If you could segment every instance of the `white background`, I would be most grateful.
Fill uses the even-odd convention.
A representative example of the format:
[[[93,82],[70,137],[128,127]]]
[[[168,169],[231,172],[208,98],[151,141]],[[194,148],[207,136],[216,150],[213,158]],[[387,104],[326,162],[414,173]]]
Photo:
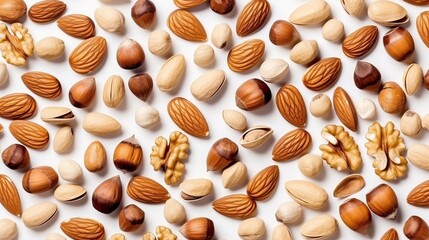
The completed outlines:
[[[162,214],[164,204],[152,205],[138,203],[127,196],[125,190],[131,175],[144,175],[157,180],[165,186],[162,173],[153,171],[149,157],[155,138],[159,136],[168,137],[171,132],[180,129],[170,120],[165,107],[172,97],[183,96],[195,103],[206,117],[210,128],[210,137],[206,139],[190,138],[191,152],[186,164],[186,179],[204,177],[211,179],[216,187],[212,197],[201,202],[187,203],[180,199],[178,187],[166,186],[172,197],[179,200],[186,207],[188,219],[201,216],[209,217],[215,222],[216,239],[238,239],[236,232],[240,221],[225,217],[212,210],[211,202],[215,199],[234,193],[245,193],[245,187],[232,191],[222,188],[221,173],[206,172],[206,155],[213,142],[222,137],[227,137],[238,143],[241,133],[231,129],[223,122],[221,111],[227,108],[238,109],[235,105],[234,94],[239,85],[249,78],[260,77],[257,68],[243,74],[232,73],[226,65],[227,50],[215,49],[216,63],[210,69],[224,69],[227,75],[227,82],[218,94],[209,102],[199,102],[192,97],[189,90],[191,82],[208,70],[196,66],[193,62],[193,52],[201,44],[185,41],[171,34],[174,46],[174,54],[181,53],[186,56],[187,70],[179,90],[172,94],[163,93],[155,86],[148,103],[159,110],[162,118],[161,125],[152,130],[145,130],[135,125],[134,114],[136,108],[145,104],[126,89],[126,99],[118,109],[107,109],[102,100],[102,89],[107,78],[113,74],[118,74],[127,82],[130,76],[141,71],[148,72],[155,79],[164,59],[154,56],[148,51],[147,42],[149,31],[141,29],[132,21],[130,14],[132,2],[118,0],[122,2],[110,4],[122,11],[126,19],[126,31],[122,34],[107,33],[97,26],[97,34],[106,38],[108,43],[108,54],[106,62],[93,75],[97,83],[97,94],[93,105],[87,109],[75,109],[68,101],[68,92],[71,86],[85,76],[77,74],[69,67],[67,59],[72,50],[81,40],[68,36],[57,27],[55,22],[47,24],[36,24],[27,19],[25,23],[36,42],[48,36],[55,36],[64,40],[66,44],[66,56],[59,61],[51,62],[35,57],[29,58],[27,67],[9,66],[10,79],[7,85],[0,88],[0,96],[16,92],[30,93],[38,102],[38,112],[31,120],[41,124],[49,130],[51,138],[49,147],[42,151],[30,150],[32,166],[49,165],[56,169],[60,159],[74,159],[84,168],[84,186],[88,191],[88,197],[81,202],[70,204],[58,203],[53,197],[53,191],[41,194],[27,194],[20,185],[23,172],[10,170],[1,164],[0,171],[10,176],[18,187],[24,209],[42,201],[50,201],[59,205],[59,212],[53,220],[40,229],[28,229],[16,218],[0,207],[0,216],[10,218],[18,224],[20,239],[41,239],[51,232],[61,233],[59,226],[61,222],[72,217],[87,217],[96,219],[104,224],[108,237],[120,231],[118,224],[119,209],[108,215],[97,212],[91,205],[92,192],[102,181],[116,175],[120,175],[124,192],[122,205],[135,203],[146,212],[145,222],[137,232],[125,234],[128,239],[138,239],[145,231],[154,231],[156,226],[165,225],[171,228],[180,238],[184,238],[178,232],[179,227],[167,223]],[[254,112],[245,112],[249,125],[265,124],[274,128],[274,137],[258,150],[250,150],[240,147],[239,158],[247,165],[250,177],[269,165],[278,164],[280,168],[280,179],[273,197],[265,202],[258,202],[258,216],[265,221],[267,229],[266,239],[270,239],[272,230],[277,223],[274,214],[280,204],[291,199],[283,187],[287,180],[304,179],[316,182],[325,188],[330,196],[329,206],[322,211],[304,210],[304,221],[322,213],[329,213],[338,219],[340,229],[336,239],[378,238],[391,227],[395,227],[403,239],[402,225],[410,215],[417,214],[429,220],[427,210],[411,206],[406,203],[406,197],[411,188],[427,179],[427,173],[410,164],[408,174],[405,178],[389,183],[397,192],[400,203],[399,215],[395,221],[383,219],[373,214],[372,232],[367,237],[349,230],[339,218],[338,207],[343,201],[334,198],[331,193],[339,181],[348,174],[331,169],[325,163],[323,172],[315,179],[308,179],[299,172],[296,160],[280,163],[271,160],[271,151],[275,141],[294,127],[284,120],[278,112],[273,100],[268,105]],[[307,106],[315,94],[304,87],[301,80],[305,67],[294,64],[289,58],[290,49],[272,45],[268,37],[270,27],[275,20],[288,18],[289,14],[304,1],[288,1],[271,0],[272,13],[263,29],[250,36],[241,39],[234,33],[233,45],[248,39],[259,38],[267,41],[264,59],[283,58],[290,64],[290,72],[286,81],[300,89]],[[347,89],[355,103],[367,96],[377,103],[377,95],[358,90],[353,83],[353,71],[357,60],[347,58],[342,52],[340,44],[328,42],[322,38],[321,26],[296,26],[302,38],[318,40],[321,58],[334,56],[342,58],[342,73],[336,85]],[[77,117],[73,127],[75,134],[75,142],[71,152],[63,155],[56,154],[52,147],[52,140],[58,127],[40,121],[40,109],[49,106],[61,106],[70,107]],[[398,128],[400,116],[385,114],[377,104],[377,118],[371,121],[359,120],[359,131],[350,134],[355,138],[363,157],[363,167],[361,172],[367,183],[366,187],[354,196],[364,201],[366,193],[384,181],[375,175],[372,166],[373,159],[367,155],[364,145],[367,128],[374,121],[378,121],[383,125],[388,121],[393,121]],[[115,168],[112,162],[113,151],[118,142],[134,134],[144,149],[143,166],[134,174],[123,174]],[[30,92],[21,81],[20,76],[31,69],[49,72],[59,79],[63,87],[63,95],[57,100],[43,99]],[[379,25],[379,38],[374,50],[362,59],[374,64],[381,72],[383,81],[394,81],[400,84],[406,65],[395,61],[384,50],[382,37],[389,29]],[[109,137],[95,137],[82,130],[82,122],[85,114],[92,111],[106,113],[116,118],[122,125],[122,133]],[[115,58],[117,46],[124,38],[132,38],[139,42],[146,52],[146,61],[142,69],[137,71],[122,70],[117,64]],[[210,39],[211,31],[217,23],[227,22],[234,31],[239,12],[248,1],[238,0],[234,11],[226,16],[217,15],[206,5],[191,11],[202,21]],[[83,165],[83,155],[88,144],[98,139],[105,145],[108,156],[107,170],[97,174],[88,172]],[[396,0],[409,11],[410,24],[404,25],[414,37],[416,48],[416,60],[426,72],[428,66],[427,49],[417,34],[415,20],[419,13],[427,9]],[[363,25],[373,24],[365,14],[358,18],[349,16],[342,8],[340,1],[329,1],[333,17],[343,20],[347,35]],[[320,154],[318,147],[324,142],[319,131],[328,123],[340,124],[338,118],[333,114],[327,119],[316,119],[308,113],[308,123],[306,129],[312,134],[313,142],[311,153]],[[98,1],[68,0],[66,14],[81,13],[93,17],[95,8],[106,5]],[[157,8],[157,21],[154,28],[167,30],[166,21],[168,14],[176,8],[172,0],[155,1]],[[423,88],[408,100],[408,107],[423,116],[428,112],[427,105],[429,98],[427,90]],[[1,118],[0,122],[6,129],[0,137],[1,151],[16,141],[8,130],[9,121]],[[407,147],[416,142],[427,143],[428,133],[423,130],[415,139],[404,137]],[[290,227],[296,239],[301,239],[299,232],[300,223]],[[274,96],[281,85],[269,84]],[[335,86],[324,93],[332,97]],[[37,1],[31,0],[27,1],[29,7]]]

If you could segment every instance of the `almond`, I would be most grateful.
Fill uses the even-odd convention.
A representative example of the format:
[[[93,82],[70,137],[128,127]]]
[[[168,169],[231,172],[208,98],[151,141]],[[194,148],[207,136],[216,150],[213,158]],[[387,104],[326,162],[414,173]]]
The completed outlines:
[[[345,55],[351,58],[357,58],[361,57],[365,55],[373,49],[377,42],[378,36],[378,28],[373,25],[369,25],[362,27],[352,33],[345,38],[342,44],[342,50]]]
[[[170,195],[166,189],[162,185],[155,181],[149,178],[142,176],[134,176],[129,182],[127,188],[127,194],[133,199],[140,202],[145,203],[154,204],[159,203],[163,203],[170,199]]]
[[[104,60],[104,59],[107,54],[107,45],[106,41],[103,37],[97,36],[83,41],[75,48],[69,57],[69,63],[71,67],[75,72],[83,74],[89,73],[96,69]]]
[[[407,197],[407,202],[412,205],[417,206],[424,207],[428,207],[429,205],[429,180],[428,180],[421,183],[411,190]]]
[[[188,100],[184,98],[180,97],[176,97],[171,100],[168,104],[168,112],[171,119],[175,122],[177,126],[187,133],[193,136],[198,137],[207,137],[209,134],[209,128],[205,118],[198,108],[194,104]]]
[[[31,148],[36,149],[42,149],[48,144],[49,140],[49,133],[45,128],[38,124],[30,121],[24,120],[15,120],[10,123],[9,129],[13,136],[20,142],[24,145]]]
[[[205,30],[203,26],[199,20],[191,13],[185,10],[177,9],[170,14],[167,20],[167,25],[170,30],[179,37],[189,41],[203,42],[207,40],[207,35]]]
[[[228,54],[228,60],[227,58],[229,68],[233,71],[239,73],[244,72],[251,69],[259,63],[263,56],[265,51],[265,44],[263,40],[257,39],[253,39],[244,42],[240,44],[233,47]]]
[[[247,186],[247,194],[252,198],[257,201],[263,201],[269,198],[274,192],[277,186],[279,177],[279,167],[276,165],[272,165],[262,170],[253,177]]]
[[[242,37],[247,36],[255,32],[259,29],[265,24],[267,19],[270,14],[270,10],[271,10],[269,2],[266,0],[251,0],[243,9],[239,16],[237,20],[236,27],[236,31],[238,36]]]
[[[104,227],[102,224],[95,220],[87,218],[72,218],[67,221],[62,222],[60,226],[61,230],[68,236],[73,239],[78,240],[105,240],[105,232]]]
[[[187,9],[191,8],[196,7],[203,4],[204,3],[208,1],[206,0],[174,0],[175,5],[180,8],[183,9]]]
[[[393,228],[390,229],[381,236],[380,240],[399,240],[399,237],[397,231]]]
[[[286,161],[300,156],[308,152],[312,142],[311,136],[306,130],[302,129],[297,129],[291,131],[287,133],[281,138],[277,142],[274,147],[272,151],[272,159],[276,161]]]
[[[60,18],[57,22],[58,27],[64,32],[69,35],[73,37],[84,39],[87,39],[92,37],[95,36],[95,25],[92,19],[87,16],[80,14],[70,14],[72,15],[67,15]]]
[[[334,85],[338,78],[340,74],[342,66],[341,58],[331,57],[329,58],[325,58],[314,64],[305,72],[302,80],[305,86],[309,89],[315,91],[321,91],[329,88]]]
[[[346,127],[355,132],[357,129],[358,123],[356,110],[352,100],[349,95],[343,88],[339,87],[337,87],[334,93],[333,98],[333,103],[335,111],[337,115],[340,120]]]
[[[305,127],[307,119],[307,115],[305,103],[301,94],[299,90],[295,86],[287,84],[280,88],[276,95],[276,104],[279,111],[282,116],[290,123],[295,126],[300,127]]]
[[[62,91],[62,87],[58,79],[50,74],[43,72],[35,71],[31,71],[33,72],[28,72],[22,75],[21,78],[23,82],[26,86],[28,88],[34,93],[39,96],[46,98],[55,98],[61,95]]]
[[[429,47],[429,11],[424,11],[420,13],[416,20],[416,26],[418,33],[424,44],[428,47]]]
[[[20,197],[15,185],[11,179],[7,176],[3,174],[0,174],[0,202],[7,211],[8,211],[12,214],[19,217],[22,213]]]
[[[57,0],[43,0],[32,5],[28,11],[28,16],[33,22],[40,23],[45,23],[53,21],[62,15],[66,9],[66,5],[64,2]]]
[[[250,217],[254,214],[257,207],[256,202],[252,198],[247,195],[243,194],[235,194],[226,196],[216,200],[211,204],[214,210],[223,215],[228,217],[240,219],[245,219]]]
[[[12,93],[14,94],[9,94],[0,98],[0,117],[13,120],[20,119],[25,119],[29,118],[33,116],[37,109],[37,104],[34,98],[28,94],[22,93]]]

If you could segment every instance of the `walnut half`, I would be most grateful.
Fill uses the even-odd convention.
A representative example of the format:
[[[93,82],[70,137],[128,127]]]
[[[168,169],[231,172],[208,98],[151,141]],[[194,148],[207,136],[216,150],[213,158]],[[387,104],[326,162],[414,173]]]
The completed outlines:
[[[0,49],[4,58],[8,63],[13,65],[20,66],[25,64],[28,57],[33,55],[34,46],[32,36],[28,33],[28,29],[24,27],[21,23],[13,23],[11,26],[11,33],[6,24],[1,23],[0,26]]]
[[[142,240],[177,240],[177,236],[168,228],[164,226],[158,226],[156,229],[156,237],[153,233],[149,232],[145,233],[142,237]]]
[[[384,128],[378,122],[374,122],[368,129],[366,137],[368,141],[365,145],[367,149],[367,154],[375,158],[373,165],[376,174],[381,178],[388,181],[394,180],[403,176],[404,176],[407,170],[407,161],[405,157],[401,155],[405,148],[404,140],[400,136],[400,132],[394,128],[394,124],[392,122],[388,122]]]
[[[155,172],[161,169],[166,172],[164,179],[166,184],[171,185],[177,183],[181,178],[183,174],[185,165],[181,162],[188,157],[189,147],[188,141],[188,137],[180,132],[176,131],[170,134],[170,142],[168,143],[167,139],[160,136],[155,141],[155,146],[152,147],[152,152],[150,156],[151,160],[151,164],[154,168]]]
[[[356,171],[360,169],[362,165],[362,161],[361,154],[359,150],[357,145],[352,137],[345,130],[342,126],[332,125],[328,125],[322,129],[321,134],[324,139],[328,141],[328,144],[322,144],[319,148],[322,152],[322,157],[331,167],[341,171],[347,170]]]

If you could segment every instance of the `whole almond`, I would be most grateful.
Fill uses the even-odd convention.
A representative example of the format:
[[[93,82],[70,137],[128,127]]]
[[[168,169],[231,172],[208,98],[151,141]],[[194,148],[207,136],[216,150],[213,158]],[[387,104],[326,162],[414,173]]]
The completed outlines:
[[[329,58],[325,58],[314,64],[309,68],[307,70],[304,74],[302,80],[305,86],[309,89],[315,91],[321,91],[329,88],[334,85],[338,78],[341,72],[342,65],[341,58],[331,57]]]
[[[40,23],[45,23],[50,22],[55,20],[59,17],[64,13],[66,9],[66,5],[64,2],[57,0],[43,0],[32,5],[28,11],[28,16],[33,22]]]
[[[106,39],[100,36],[96,36],[83,41],[79,44],[72,52],[69,57],[69,63],[71,67],[75,72],[83,74],[89,73],[96,69],[104,60],[104,59],[107,54],[107,46]]]
[[[31,148],[36,149],[41,149],[45,148],[49,141],[49,133],[45,128],[38,124],[30,121],[24,120],[16,120],[11,122],[9,129],[13,136],[20,142],[24,145]]]
[[[162,66],[158,73],[157,80],[156,78],[156,83],[159,89],[164,92],[168,92],[172,91],[177,88],[181,81],[185,72],[186,66],[185,58],[183,54],[179,54],[171,57],[167,60],[165,62]]]
[[[428,180],[421,183],[411,190],[407,197],[407,202],[412,205],[415,206],[424,207],[428,207],[429,205],[429,180]]]
[[[428,47],[429,47],[429,11],[424,11],[420,13],[416,20],[416,26],[418,33],[424,44]]]
[[[144,203],[154,204],[159,203],[163,203],[170,199],[170,195],[166,189],[160,184],[154,180],[143,176],[134,176],[129,182],[127,188],[127,192],[128,196],[137,201]]]
[[[263,40],[257,39],[253,39],[244,42],[233,47],[228,54],[228,60],[227,58],[229,68],[233,71],[239,73],[244,72],[251,69],[258,64],[261,60],[264,54],[265,50],[265,44]]]
[[[257,201],[262,201],[266,200],[271,197],[275,190],[277,186],[279,177],[279,167],[276,165],[272,165],[262,170],[253,177],[250,181],[247,186],[247,194],[252,198]]]
[[[50,74],[44,72],[36,71],[32,71],[26,73],[21,76],[23,82],[26,86],[28,88],[34,93],[39,96],[46,98],[56,98],[61,95],[62,91],[62,86],[58,79]]]
[[[317,24],[322,22],[329,18],[331,14],[331,10],[329,4],[324,0],[312,0],[307,2],[300,6],[291,13],[289,17],[289,21],[295,24],[302,25],[308,25]]]
[[[167,20],[167,25],[171,31],[179,37],[189,41],[202,42],[207,41],[207,35],[205,30],[203,26],[199,20],[190,12],[181,9],[177,9],[170,14]]]
[[[253,216],[257,207],[256,202],[252,198],[247,195],[243,194],[235,194],[223,197],[216,200],[211,204],[214,210],[223,215],[228,217],[240,219],[245,219]]]
[[[95,220],[87,218],[72,218],[67,221],[62,222],[60,226],[61,230],[69,237],[76,240],[105,240],[105,232],[104,227],[102,224]]]
[[[64,32],[69,35],[73,37],[84,39],[87,39],[92,37],[95,36],[95,25],[91,18],[85,15],[79,14],[70,14],[72,15],[67,15],[60,18],[57,22],[58,27]]]
[[[9,94],[0,98],[0,117],[12,120],[21,119],[25,119],[29,118],[34,115],[37,109],[37,104],[34,98],[28,94],[22,93],[12,93],[14,94]]]
[[[7,175],[1,174],[0,175],[0,202],[7,211],[16,216],[20,217],[22,212],[21,206],[21,202],[19,194],[15,185],[12,180]]]
[[[399,237],[397,231],[393,228],[390,229],[381,236],[380,240],[399,240]]]
[[[89,133],[96,135],[107,135],[112,134],[120,130],[121,129],[121,125],[118,121],[111,117],[102,113],[90,112],[85,117],[83,123],[83,129]]]
[[[333,103],[335,111],[338,117],[343,124],[348,128],[353,131],[357,131],[358,122],[356,110],[352,100],[349,95],[343,88],[339,87],[337,87],[334,93],[333,98]]]
[[[208,1],[206,0],[174,0],[174,4],[178,7],[182,9],[187,9],[196,7],[203,4],[204,3]]]
[[[56,204],[49,202],[43,202],[36,204],[24,210],[22,215],[22,219],[25,226],[29,228],[36,228],[40,227],[50,221],[58,211],[58,207]]]
[[[328,195],[326,191],[321,187],[314,183],[308,181],[302,180],[292,180],[286,182],[285,187],[288,194],[298,203],[305,207],[313,209],[320,209],[326,206],[328,202]]]
[[[260,29],[265,23],[270,14],[271,8],[269,2],[266,0],[251,0],[243,9],[238,18],[236,25],[236,29],[237,35],[241,37],[250,35]]]
[[[97,172],[104,168],[106,161],[107,156],[106,155],[106,151],[104,147],[100,141],[93,141],[87,148],[84,155],[84,164],[88,171],[93,172]]]
[[[192,103],[188,100],[184,98],[180,97],[176,97],[169,101],[167,108],[170,118],[175,122],[177,126],[187,133],[193,136],[198,137],[207,137],[209,134],[209,128],[205,118],[198,108]]]
[[[343,53],[347,56],[351,58],[358,58],[363,56],[370,52],[376,44],[378,39],[378,28],[373,25],[368,25],[358,29],[346,37],[342,43],[342,47]]]
[[[281,138],[277,141],[272,151],[272,159],[276,161],[286,161],[300,156],[308,152],[312,142],[311,136],[306,130],[302,129],[297,129],[291,131],[287,133]]]
[[[279,111],[283,118],[293,125],[299,127],[305,127],[307,120],[307,115],[305,103],[301,94],[299,90],[294,86],[290,84],[286,84],[280,88],[276,95],[276,104]]]

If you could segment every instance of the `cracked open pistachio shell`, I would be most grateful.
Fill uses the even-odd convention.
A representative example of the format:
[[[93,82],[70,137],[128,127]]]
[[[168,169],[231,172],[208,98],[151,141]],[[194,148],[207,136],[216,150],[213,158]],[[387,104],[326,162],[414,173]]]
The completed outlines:
[[[238,131],[242,131],[246,130],[247,126],[247,120],[246,116],[242,113],[238,111],[231,109],[225,109],[227,110],[223,110],[222,115],[224,120],[227,125],[233,129]]]
[[[404,89],[406,94],[410,96],[417,92],[420,88],[422,84],[423,80],[423,71],[419,64],[413,63],[408,66],[404,72],[402,80],[403,82]]]
[[[362,13],[365,8],[365,0],[340,0],[341,3],[344,9],[349,15],[354,16],[358,16]]]
[[[225,72],[222,70],[211,70],[213,71],[209,71],[202,75],[192,83],[190,89],[191,93],[196,99],[200,101],[204,101],[208,100],[218,93],[224,84],[226,80]]]
[[[54,196],[56,200],[67,203],[72,202],[78,201],[86,197],[87,192],[85,188],[81,186],[72,184],[64,184],[59,186],[58,186],[54,192]]]
[[[289,21],[295,24],[300,25],[311,25],[320,23],[326,20],[331,14],[331,10],[329,4],[324,0],[312,0],[303,4],[293,11],[289,17]]]
[[[46,107],[42,109],[41,114],[41,120],[48,123],[55,124],[66,124],[73,121],[75,117],[71,109],[64,107]]]
[[[402,6],[392,1],[386,0],[377,0],[379,1],[374,1],[370,3],[367,12],[370,19],[375,22],[387,27],[392,27],[407,23],[409,19],[407,12]]]
[[[308,239],[328,240],[326,239],[328,239],[337,232],[338,228],[338,224],[337,220],[333,217],[327,214],[323,214],[312,218],[304,222],[304,223],[300,228],[300,232],[302,236]]]
[[[283,81],[286,77],[286,76],[289,72],[289,64],[285,61],[283,59],[277,58],[273,58],[265,61],[264,61],[260,67],[259,72],[263,80],[270,83],[277,83]]]
[[[184,200],[189,201],[194,201],[199,200],[210,195],[213,191],[213,182],[208,179],[199,178],[197,179],[188,179],[182,182],[179,187],[181,191],[181,196]]]
[[[316,184],[308,181],[302,180],[292,180],[286,182],[285,187],[288,194],[298,203],[305,207],[313,209],[321,209],[327,205],[328,201],[328,194],[323,188]]]
[[[26,227],[31,228],[36,228],[40,227],[46,223],[54,217],[57,212],[58,208],[56,204],[48,202],[42,202],[37,204],[36,204],[24,210],[22,217],[23,222]]]
[[[257,125],[249,129],[243,133],[240,139],[240,143],[242,146],[246,148],[253,149],[257,148],[261,146],[271,138],[273,134],[273,129],[269,127],[261,125]]]
[[[352,174],[343,179],[335,188],[333,193],[334,197],[339,198],[345,198],[351,195],[360,191],[365,185],[365,181],[363,177],[361,175],[357,174]]]

